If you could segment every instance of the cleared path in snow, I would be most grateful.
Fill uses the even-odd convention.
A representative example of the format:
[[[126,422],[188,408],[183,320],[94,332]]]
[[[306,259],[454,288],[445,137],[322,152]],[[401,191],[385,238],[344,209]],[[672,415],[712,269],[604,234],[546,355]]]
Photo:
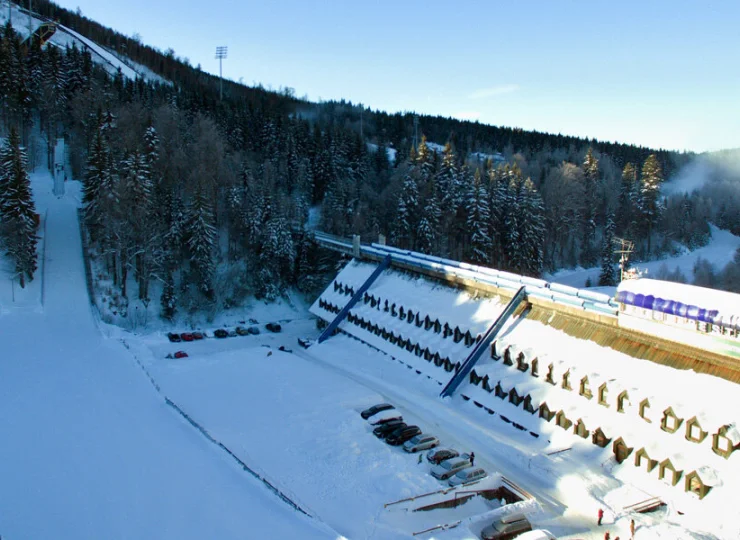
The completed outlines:
[[[0,534],[9,538],[216,538],[275,537],[335,538],[329,530],[290,508],[233,464],[163,402],[120,343],[103,338],[95,325],[87,297],[74,193],[60,200],[50,197],[51,178],[38,176],[34,180],[35,195],[41,211],[48,204],[45,313],[17,313],[0,317],[0,504]]]

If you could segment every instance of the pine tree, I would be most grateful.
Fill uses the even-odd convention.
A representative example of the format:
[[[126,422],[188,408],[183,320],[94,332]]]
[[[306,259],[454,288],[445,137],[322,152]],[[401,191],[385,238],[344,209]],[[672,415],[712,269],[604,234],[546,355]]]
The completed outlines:
[[[520,251],[522,255],[519,259],[520,263],[517,270],[526,275],[539,277],[542,272],[544,261],[543,247],[545,238],[545,223],[544,208],[542,200],[530,178],[527,178],[523,184],[519,209],[522,218],[518,224],[521,228],[519,236],[520,240]]]
[[[432,254],[438,253],[440,232],[441,214],[437,197],[437,193],[434,187],[435,183],[433,179],[430,181],[431,187],[431,192],[427,197],[417,231],[417,250],[423,253]]]
[[[416,181],[409,173],[404,178],[401,191],[398,198],[396,217],[393,237],[394,243],[403,248],[412,249],[415,247],[415,235],[418,222],[419,208],[419,196]]]
[[[521,172],[517,167],[513,167],[508,173],[509,181],[502,205],[504,210],[504,240],[503,244],[505,253],[505,267],[515,272],[520,271],[523,265],[525,256],[520,246],[522,229],[521,222],[525,218],[520,207],[521,203],[521,194],[523,182],[521,176]]]
[[[601,286],[613,286],[617,284],[616,271],[614,261],[614,235],[616,226],[612,215],[608,216],[604,232],[604,236],[602,244],[601,261],[601,271],[598,283]]]
[[[188,209],[187,244],[190,255],[190,261],[195,274],[195,283],[202,294],[210,301],[213,297],[213,279],[215,268],[214,258],[216,243],[216,232],[212,207],[204,188],[199,186]]]
[[[490,218],[489,198],[486,186],[482,180],[480,170],[476,169],[473,183],[468,204],[469,210],[467,222],[468,235],[470,239],[470,249],[469,258],[472,263],[485,265],[490,264],[491,250],[492,247],[489,228]]]
[[[656,155],[652,154],[644,161],[640,182],[640,198],[643,229],[646,233],[648,243],[647,248],[649,254],[651,251],[651,242],[653,229],[658,220],[661,208],[659,200],[659,194],[661,185],[663,180],[661,167]]]
[[[14,273],[18,277],[21,288],[25,287],[26,278],[32,281],[37,265],[36,211],[31,192],[30,180],[26,171],[27,161],[25,151],[20,145],[20,137],[13,127],[0,153],[0,221],[3,225],[0,229],[0,239],[14,266]]]
[[[624,168],[622,174],[621,179],[618,216],[617,221],[618,229],[622,235],[630,236],[634,233],[635,223],[635,214],[636,210],[639,205],[639,185],[637,179],[637,170],[632,163],[627,163]]]
[[[589,148],[583,163],[584,193],[583,210],[581,264],[588,269],[596,264],[596,249],[595,244],[597,205],[597,186],[599,179],[599,163],[591,148]]]

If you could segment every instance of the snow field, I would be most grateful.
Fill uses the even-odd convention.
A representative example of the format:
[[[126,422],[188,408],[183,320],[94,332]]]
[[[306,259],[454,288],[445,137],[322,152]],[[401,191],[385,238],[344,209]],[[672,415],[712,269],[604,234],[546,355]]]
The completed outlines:
[[[456,511],[409,513],[396,507],[385,511],[384,504],[446,487],[428,474],[430,466],[425,460],[419,465],[418,454],[407,454],[399,447],[390,447],[372,435],[372,426],[358,415],[366,407],[384,401],[383,396],[343,376],[298,356],[262,346],[222,352],[186,361],[162,361],[150,355],[148,368],[163,391],[245,461],[256,464],[273,483],[348,538],[402,538],[415,531],[434,526],[442,519],[457,520],[495,509],[497,504],[478,501],[461,507]],[[435,432],[414,409],[399,405],[406,422],[419,424],[425,432]],[[140,346],[136,354],[147,355]]]

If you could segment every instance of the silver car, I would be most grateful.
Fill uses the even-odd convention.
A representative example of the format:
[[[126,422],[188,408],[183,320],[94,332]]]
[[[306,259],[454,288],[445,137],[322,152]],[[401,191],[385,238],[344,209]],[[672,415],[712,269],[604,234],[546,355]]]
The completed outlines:
[[[482,540],[501,540],[514,538],[524,533],[532,530],[532,526],[524,515],[520,514],[514,514],[495,521],[493,523],[482,530],[481,535]]]
[[[466,484],[478,481],[488,476],[486,471],[481,468],[468,468],[460,471],[450,478],[448,482],[450,486],[454,486]]]
[[[404,443],[403,448],[406,452],[412,453],[433,448],[439,445],[440,441],[436,437],[431,435],[422,434],[416,436]]]
[[[460,471],[467,468],[471,467],[470,458],[468,454],[464,454],[459,457],[446,460],[431,468],[431,474],[436,478],[442,480],[447,480]]]

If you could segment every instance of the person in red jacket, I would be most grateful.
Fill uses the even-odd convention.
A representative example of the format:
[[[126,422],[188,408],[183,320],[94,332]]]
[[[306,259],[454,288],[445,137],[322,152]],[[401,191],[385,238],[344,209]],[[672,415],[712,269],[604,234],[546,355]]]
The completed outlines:
[[[602,508],[599,508],[598,513],[598,525],[601,527],[604,514],[604,512]]]

